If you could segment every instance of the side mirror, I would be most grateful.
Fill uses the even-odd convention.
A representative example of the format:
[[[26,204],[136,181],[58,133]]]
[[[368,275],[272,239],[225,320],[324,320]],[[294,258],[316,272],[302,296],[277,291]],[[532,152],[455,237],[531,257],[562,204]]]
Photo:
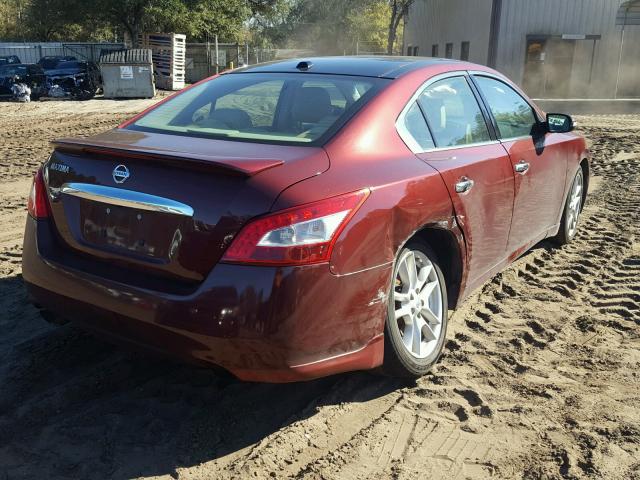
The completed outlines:
[[[573,130],[575,125],[573,120],[570,115],[555,113],[551,113],[546,115],[546,122],[547,130],[551,133],[567,133]]]

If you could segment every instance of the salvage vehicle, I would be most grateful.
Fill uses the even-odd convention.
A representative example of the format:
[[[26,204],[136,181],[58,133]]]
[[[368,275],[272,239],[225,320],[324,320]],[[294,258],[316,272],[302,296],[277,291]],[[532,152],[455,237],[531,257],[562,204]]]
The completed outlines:
[[[482,284],[541,240],[550,238],[562,246],[575,237],[589,182],[589,151],[568,114],[544,114],[513,82],[487,67],[454,60],[388,57],[328,57],[276,62],[242,68],[195,84],[105,133],[87,138],[57,139],[52,155],[35,176],[28,204],[23,260],[23,278],[36,306],[52,321],[74,321],[102,336],[204,364],[221,366],[243,380],[281,382],[314,378],[345,371],[379,368],[387,374],[411,378],[426,374],[442,353],[450,312]]]
[[[13,96],[12,88],[15,83],[21,83],[27,86],[31,91],[31,99],[36,100],[46,93],[45,77],[43,69],[37,64],[8,64],[4,65],[0,65],[0,97]]]
[[[14,55],[11,55],[7,56],[0,56],[0,66],[6,65],[9,64],[20,64],[21,62],[20,58],[18,56]]]
[[[96,64],[92,62],[62,59],[53,60],[51,57],[45,57],[40,61],[47,59],[43,67],[45,72],[48,90],[48,95],[52,97],[68,97],[80,100],[87,100],[94,97],[97,92],[101,87],[102,82],[100,73]]]
[[[55,69],[59,62],[64,61],[77,61],[77,58],[74,56],[45,56],[40,58],[40,59],[37,63],[45,70]]]

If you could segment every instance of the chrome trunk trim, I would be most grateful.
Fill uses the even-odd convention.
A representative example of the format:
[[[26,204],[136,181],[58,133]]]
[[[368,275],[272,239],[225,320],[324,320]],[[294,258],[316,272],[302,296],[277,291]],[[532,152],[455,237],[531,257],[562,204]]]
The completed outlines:
[[[92,184],[78,183],[64,183],[60,189],[60,193],[76,197],[107,204],[127,207],[137,209],[179,215],[189,217],[193,217],[194,211],[190,206],[174,200],[166,198],[130,190]]]

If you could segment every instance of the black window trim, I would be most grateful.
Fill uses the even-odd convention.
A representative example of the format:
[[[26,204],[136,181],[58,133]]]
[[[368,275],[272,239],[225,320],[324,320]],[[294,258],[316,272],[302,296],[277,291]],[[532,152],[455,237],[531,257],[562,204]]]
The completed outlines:
[[[503,78],[497,75],[491,74],[490,72],[476,71],[467,71],[470,79],[478,93],[487,115],[496,135],[497,140],[502,143],[534,137],[532,134],[506,138],[500,138],[497,122],[489,107],[489,103],[484,94],[475,80],[475,77],[485,77],[500,82],[517,94],[531,109],[537,123],[535,127],[539,128],[543,125],[544,121],[541,117],[537,108],[520,92],[512,86]]]

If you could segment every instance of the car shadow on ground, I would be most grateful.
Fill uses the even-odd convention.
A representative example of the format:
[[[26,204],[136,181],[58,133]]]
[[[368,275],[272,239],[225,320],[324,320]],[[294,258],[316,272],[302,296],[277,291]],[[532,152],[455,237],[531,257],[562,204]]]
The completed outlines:
[[[5,312],[2,324],[9,333],[0,344],[0,428],[5,439],[0,445],[0,476],[11,478],[63,477],[84,478],[126,478],[157,475],[176,475],[176,469],[215,460],[250,446],[291,423],[314,415],[318,407],[346,402],[362,402],[385,395],[408,384],[363,372],[346,374],[298,384],[261,384],[243,383],[218,372],[124,350],[106,343],[71,325],[50,327],[29,304],[19,275],[0,279],[0,294]]]

